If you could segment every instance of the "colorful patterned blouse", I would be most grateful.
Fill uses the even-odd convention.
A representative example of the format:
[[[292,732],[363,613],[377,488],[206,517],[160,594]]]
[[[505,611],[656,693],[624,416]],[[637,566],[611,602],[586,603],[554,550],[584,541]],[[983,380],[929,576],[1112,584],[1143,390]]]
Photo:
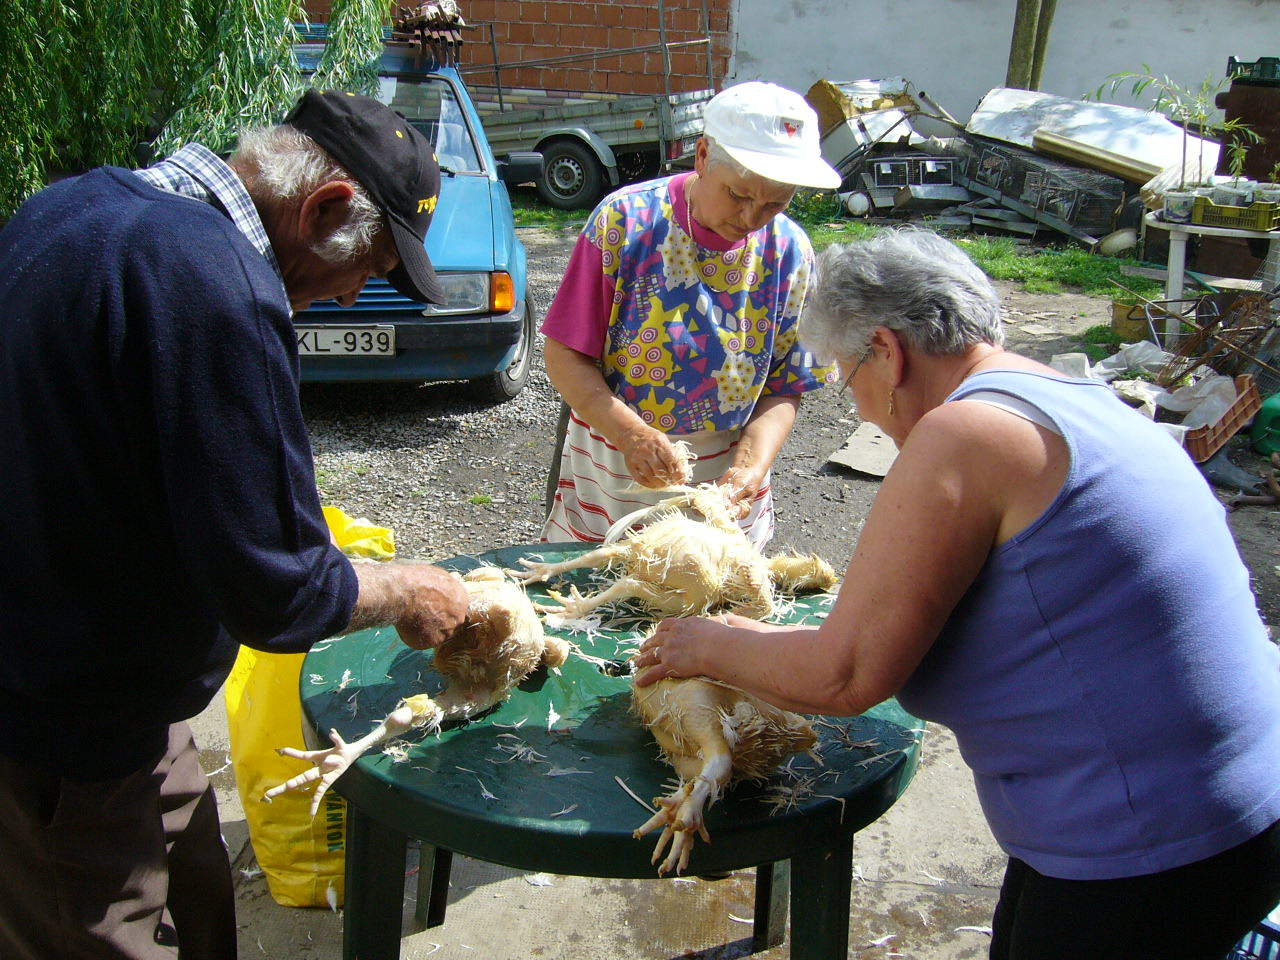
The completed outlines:
[[[796,342],[797,322],[813,277],[814,252],[803,230],[783,214],[736,244],[695,223],[691,239],[684,187],[689,175],[678,176],[624,187],[602,201],[579,237],[568,271],[541,329],[548,336],[588,356],[601,358],[605,383],[649,424],[664,432],[681,434],[739,429],[747,423],[761,395],[799,395],[820,387],[829,376]]]

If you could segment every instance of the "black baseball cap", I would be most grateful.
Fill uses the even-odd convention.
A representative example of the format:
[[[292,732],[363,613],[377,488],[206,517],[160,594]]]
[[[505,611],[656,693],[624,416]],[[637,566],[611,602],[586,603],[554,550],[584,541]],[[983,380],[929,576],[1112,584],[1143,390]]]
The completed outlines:
[[[386,218],[401,262],[386,278],[402,295],[421,302],[443,303],[445,296],[425,249],[425,237],[437,204],[440,188],[440,173],[432,144],[396,111],[374,99],[343,91],[320,91],[313,88],[306,91],[284,121],[312,139],[354,176]]]

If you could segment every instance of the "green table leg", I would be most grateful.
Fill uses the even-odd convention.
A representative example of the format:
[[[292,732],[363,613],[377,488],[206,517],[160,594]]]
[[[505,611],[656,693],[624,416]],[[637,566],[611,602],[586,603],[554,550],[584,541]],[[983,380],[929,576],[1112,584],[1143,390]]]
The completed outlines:
[[[345,865],[345,906],[343,944],[343,960],[398,960],[400,953],[402,910],[406,864],[407,836],[366,816],[353,804],[348,805],[348,836]]]
[[[809,850],[791,857],[791,960],[844,960],[847,955],[852,866],[853,833],[841,832],[828,847]]]
[[[780,945],[785,939],[790,889],[790,862],[785,860],[756,866],[755,903],[752,942],[752,953]]]
[[[421,843],[414,928],[415,932],[442,925],[445,921],[452,857],[452,851],[425,843]]]

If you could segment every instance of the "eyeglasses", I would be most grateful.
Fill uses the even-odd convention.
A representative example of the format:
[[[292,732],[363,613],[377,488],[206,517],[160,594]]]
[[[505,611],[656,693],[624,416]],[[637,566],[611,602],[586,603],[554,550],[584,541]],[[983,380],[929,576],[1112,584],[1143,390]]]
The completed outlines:
[[[869,346],[857,362],[843,384],[840,391],[839,395],[842,399],[850,388],[853,380],[861,366],[865,362],[870,358],[873,352],[873,348]]]

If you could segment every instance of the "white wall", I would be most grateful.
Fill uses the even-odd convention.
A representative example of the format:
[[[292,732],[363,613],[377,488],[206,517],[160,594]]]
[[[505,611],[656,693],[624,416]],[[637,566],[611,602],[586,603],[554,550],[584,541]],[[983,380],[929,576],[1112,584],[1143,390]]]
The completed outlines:
[[[820,78],[838,81],[903,76],[962,121],[966,119],[986,91],[1004,84],[1016,1],[1007,0],[734,0],[735,47],[726,83],[767,78],[803,93]],[[1109,73],[1143,70],[1143,64],[1185,86],[1197,87],[1204,78],[1224,79],[1228,55],[1247,61],[1280,56],[1280,0],[1058,0],[1041,89],[1074,99],[1097,89]],[[1131,99],[1127,86],[1105,99],[1128,105],[1147,106]]]

